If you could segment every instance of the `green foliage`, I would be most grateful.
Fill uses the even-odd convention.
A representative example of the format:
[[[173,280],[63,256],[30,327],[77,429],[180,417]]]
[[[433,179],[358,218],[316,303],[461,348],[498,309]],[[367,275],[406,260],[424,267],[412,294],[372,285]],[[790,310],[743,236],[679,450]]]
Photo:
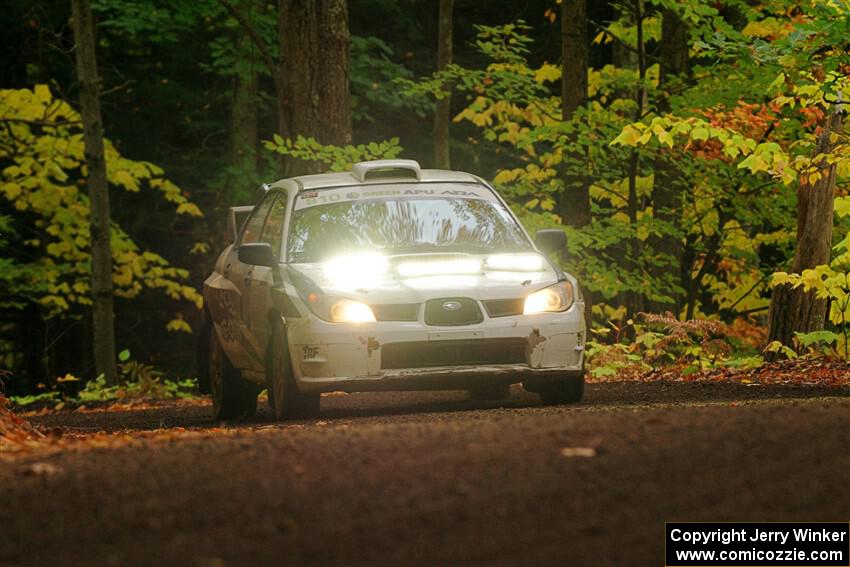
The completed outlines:
[[[767,305],[771,283],[795,285],[829,299],[832,329],[842,340],[797,338],[800,351],[845,351],[850,263],[850,219],[848,137],[838,133],[830,153],[813,158],[817,132],[848,86],[850,22],[845,1],[654,0],[645,3],[642,31],[648,52],[646,78],[640,79],[634,54],[638,36],[632,3],[616,2],[597,7],[591,49],[593,67],[588,70],[589,101],[566,121],[561,117],[558,25],[535,29],[521,21],[497,25],[505,7],[497,2],[455,7],[455,63],[439,73],[416,79],[434,68],[434,44],[420,18],[434,16],[427,5],[370,2],[351,14],[351,88],[355,138],[388,141],[347,147],[328,146],[303,138],[269,140],[260,156],[229,160],[233,85],[248,74],[259,73],[256,105],[260,138],[271,138],[278,123],[268,65],[243,27],[218,0],[176,3],[159,0],[92,0],[97,17],[106,130],[114,142],[107,145],[113,203],[144,203],[141,209],[113,207],[118,221],[112,230],[116,285],[123,324],[139,313],[132,332],[149,339],[150,320],[180,333],[191,330],[192,314],[162,318],[161,298],[200,301],[183,266],[194,265],[194,285],[209,268],[220,211],[201,222],[190,222],[201,211],[249,200],[258,184],[276,178],[280,155],[318,162],[337,172],[360,160],[400,156],[430,157],[430,114],[435,100],[450,96],[454,112],[452,166],[488,176],[529,229],[562,228],[571,204],[565,190],[579,185],[590,194],[592,223],[567,229],[569,251],[558,260],[581,280],[598,321],[622,321],[642,310],[671,310],[677,319],[759,320]],[[40,84],[50,83],[54,93],[74,93],[72,62],[42,38],[63,38],[68,15],[67,3],[12,3],[10,21],[26,24],[9,30],[10,46],[21,36],[20,60],[4,64],[9,86],[30,88],[0,92],[0,307],[4,312],[3,338],[14,336],[29,321],[80,318],[89,305],[87,209],[79,116]],[[623,324],[623,336],[590,341],[588,352],[640,368],[682,361],[691,368],[753,364],[754,358],[732,343],[733,355],[712,355],[697,334],[664,343],[671,330],[643,321],[641,332]],[[786,274],[794,245],[796,186],[816,183],[834,164],[838,179],[835,257],[829,265],[799,274]],[[678,77],[660,73],[663,10],[673,11],[688,28],[689,74]],[[231,0],[277,59],[277,16],[274,1]],[[2,352],[3,365],[38,367],[49,348],[25,355]],[[32,332],[52,342],[66,325],[46,323]],[[169,178],[150,162],[126,160],[122,154],[140,156],[167,167]],[[670,187],[674,200],[660,206],[657,191]],[[374,13],[389,14],[380,30],[374,27]],[[192,244],[169,243],[175,233]],[[677,243],[676,251],[660,244],[663,239]]]
[[[487,94],[489,98],[510,101],[535,101],[547,93],[542,83],[560,78],[560,69],[556,66],[546,63],[536,72],[529,67],[525,59],[531,39],[528,35],[531,28],[520,20],[514,23],[498,26],[476,25],[477,37],[474,45],[484,55],[493,61],[483,69],[468,69],[456,64],[449,65],[445,70],[435,73],[430,77],[416,82],[402,77],[395,81],[403,90],[402,95],[416,99],[429,95],[438,99],[448,96],[452,88],[461,92]]]
[[[639,353],[634,352],[633,346],[626,343],[605,343],[589,339],[586,346],[586,352],[588,368],[591,376],[595,378],[605,378],[614,377],[625,371],[640,372],[652,369]]]
[[[119,32],[123,35],[136,39],[144,39],[156,43],[177,43],[180,32],[194,28],[198,20],[205,13],[210,16],[215,15],[216,1],[198,1],[187,3],[165,3],[152,0],[136,0],[131,2],[124,0],[93,0],[92,9],[99,16],[98,27]]]
[[[193,379],[187,379],[175,381],[148,376],[135,381],[129,381],[117,386],[108,386],[102,375],[97,378],[89,381],[76,397],[69,400],[76,402],[121,401],[143,399],[170,399],[174,398],[189,399],[197,396],[197,382]]]
[[[763,358],[750,347],[735,338],[731,329],[725,324],[712,320],[693,320],[681,321],[670,314],[660,315],[643,313],[642,324],[630,319],[622,327],[610,321],[608,328],[594,331],[598,338],[587,342],[587,361],[591,376],[598,378],[614,377],[624,374],[637,374],[664,367],[677,367],[685,375],[700,370],[715,368],[752,368],[763,364]]]
[[[149,365],[131,359],[131,353],[127,348],[119,353],[119,362],[120,384],[115,386],[108,386],[103,375],[87,382],[85,386],[76,396],[76,401],[85,402],[112,400],[190,398],[197,396],[197,383],[195,379],[170,380],[163,378],[164,373]]]
[[[190,399],[198,396],[197,382],[194,378],[172,380],[164,377],[164,373],[147,364],[131,360],[129,350],[124,349],[118,357],[122,361],[119,365],[120,383],[114,386],[108,386],[103,375],[86,382],[84,387],[75,393],[69,393],[67,389],[46,391],[35,394],[9,397],[11,401],[19,406],[27,406],[35,404],[50,404],[63,406],[68,403],[77,404],[104,401],[122,401],[148,399]],[[56,380],[60,384],[79,383],[81,379],[69,374]]]
[[[381,142],[372,142],[367,144],[342,146],[330,145],[324,145],[312,138],[306,138],[299,135],[295,140],[275,135],[273,141],[263,141],[265,149],[301,160],[319,162],[326,165],[330,171],[343,171],[350,169],[352,165],[360,161],[380,159],[391,159],[397,157],[402,151],[397,137]]]
[[[746,93],[753,99],[764,91],[770,100],[759,112],[772,121],[763,125],[756,119],[729,121],[713,120],[710,113],[695,117],[687,108],[626,125],[611,144],[650,149],[655,152],[675,152],[677,148],[694,149],[746,172],[752,177],[764,175],[768,180],[764,187],[773,186],[772,196],[783,192],[781,186],[800,185],[813,187],[834,169],[839,185],[850,179],[850,139],[845,133],[833,132],[829,151],[815,152],[818,129],[813,127],[830,114],[850,85],[847,72],[850,56],[846,48],[850,13],[846,6],[829,2],[802,6],[793,27],[772,15],[771,8],[782,14],[782,8],[765,6],[749,11],[750,22],[736,39],[717,35],[712,43],[701,45],[740,79],[745,76],[752,85],[766,85]],[[846,332],[850,259],[846,249],[849,237],[835,247],[840,254],[829,264],[794,275],[780,270],[773,275],[773,285],[787,284],[816,292],[819,297],[830,300],[832,321]],[[849,214],[845,197],[835,203],[839,218]]]
[[[404,109],[412,111],[422,119],[432,111],[433,106],[425,96],[413,97],[399,97],[394,81],[412,78],[412,72],[403,65],[394,61],[394,51],[386,42],[374,36],[362,37],[356,35],[351,37],[351,66],[352,118],[356,121],[376,122],[375,116],[383,116],[388,109]]]
[[[799,274],[780,271],[772,275],[772,286],[788,285],[815,293],[817,298],[829,301],[829,321],[841,330],[841,337],[829,331],[819,331],[802,336],[798,336],[799,346],[807,348],[815,344],[821,344],[829,338],[829,343],[835,342],[831,338],[840,339],[838,350],[846,360],[850,357],[850,347],[848,333],[848,324],[850,320],[850,230],[846,235],[834,248],[837,253],[828,265],[820,265],[812,269],[807,269]],[[850,197],[842,196],[835,199],[835,210],[837,218],[842,219],[850,217]]]
[[[261,58],[256,47],[240,23],[228,14],[219,2],[206,0],[199,5],[209,4],[203,8],[203,19],[220,30],[209,41],[210,62],[205,66],[218,75],[225,77],[237,76],[245,78],[254,73],[261,76],[270,76],[272,72]],[[250,0],[238,5],[245,17],[263,41],[272,57],[277,57],[277,17],[273,10],[262,9],[261,3]]]
[[[60,400],[61,396],[60,392],[54,391],[46,392],[20,396],[10,396],[9,400],[17,406],[24,407],[35,404],[50,403],[57,402]]]
[[[795,337],[801,346],[805,348],[828,346],[838,342],[841,338],[840,336],[830,331],[823,330],[806,333],[795,333]]]
[[[7,215],[0,216],[0,224],[3,228],[0,246],[9,255],[0,260],[7,289],[0,302],[3,308],[19,308],[36,300],[51,317],[69,311],[73,305],[90,305],[89,199],[83,190],[85,183],[84,145],[79,115],[65,102],[54,98],[46,86],[38,84],[34,89],[0,90],[0,167],[0,200],[7,205],[2,209],[16,212],[13,220]],[[193,287],[185,283],[189,275],[187,270],[175,267],[158,254],[140,248],[133,239],[118,226],[113,224],[111,242],[114,262],[113,280],[116,296],[135,299],[144,288],[159,290],[171,299],[191,301],[200,309],[201,297]],[[108,179],[112,188],[132,192],[150,190],[171,204],[177,214],[192,217],[202,217],[200,209],[185,196],[180,188],[163,176],[162,169],[151,163],[125,159],[107,139],[105,145]]]
[[[779,353],[789,360],[800,358],[817,358],[824,357],[848,359],[848,352],[847,337],[839,335],[831,331],[823,330],[804,333],[796,332],[793,347],[784,345],[779,341],[773,341],[766,346],[765,352]]]
[[[792,360],[798,358],[797,352],[792,348],[783,344],[779,340],[774,340],[769,343],[765,349],[765,352],[779,353],[784,355],[787,359]]]
[[[480,70],[454,67],[407,87],[407,93],[438,95],[443,84],[451,82],[455,89],[468,94],[469,104],[456,115],[455,122],[467,122],[480,129],[484,139],[506,155],[492,180],[530,229],[562,227],[561,206],[567,177],[584,181],[590,192],[593,224],[579,229],[567,227],[570,252],[564,268],[576,274],[594,298],[594,311],[599,318],[618,317],[624,296],[638,294],[653,302],[682,306],[688,301],[698,314],[697,301],[709,312],[735,305],[751,309],[767,303],[756,294],[742,300],[738,286],[756,284],[756,293],[766,289],[758,248],[788,242],[792,235],[787,230],[793,206],[790,194],[781,200],[753,188],[758,185],[722,155],[698,153],[695,148],[671,147],[673,125],[662,131],[655,116],[634,125],[634,92],[639,82],[636,70],[611,66],[588,71],[590,102],[566,121],[561,119],[560,99],[556,94],[561,69],[547,62],[533,68],[526,60],[528,27],[520,23],[497,28],[481,27],[477,47],[493,61]],[[673,222],[658,217],[652,206],[654,178],[650,170],[636,176],[638,207],[634,221],[629,212],[629,165],[632,148],[637,146],[639,164],[662,163],[676,172],[674,179],[682,194],[681,217]],[[677,259],[653,250],[653,240],[666,235],[687,242],[688,267],[678,268]],[[657,94],[658,66],[653,64],[647,72],[649,94],[654,100]],[[653,135],[653,127],[662,137],[665,149],[644,149],[637,142],[647,142]],[[692,130],[695,124],[711,126],[706,117],[677,120],[676,128]],[[692,18],[717,16],[710,7],[703,7]],[[730,135],[731,143],[747,147],[749,138]],[[626,254],[636,241],[639,254]],[[770,215],[763,201],[771,199]],[[710,297],[713,305],[705,305],[704,298]],[[686,288],[698,290],[687,295]]]
[[[824,175],[824,167],[836,164],[840,180],[848,178],[847,144],[840,141],[832,153],[812,159],[816,129],[836,92],[846,89],[847,52],[835,47],[846,43],[847,16],[837,5],[797,7],[803,14],[789,26],[787,4],[747,10],[748,25],[740,32],[723,20],[714,2],[654,2],[676,12],[689,26],[693,45],[698,54],[689,83],[673,78],[659,86],[659,66],[652,60],[642,85],[635,69],[611,66],[588,70],[589,102],[568,120],[562,120],[557,85],[561,69],[546,62],[534,67],[527,62],[531,29],[521,22],[497,27],[480,26],[476,47],[490,62],[481,69],[468,69],[457,65],[416,83],[401,81],[408,95],[444,96],[448,84],[467,95],[468,104],[454,119],[479,127],[484,141],[505,156],[492,181],[530,228],[560,227],[566,179],[581,180],[590,192],[593,221],[589,226],[568,229],[570,253],[564,267],[577,274],[594,299],[594,313],[601,318],[621,316],[627,298],[636,296],[686,313],[734,316],[736,309],[752,313],[767,307],[768,276],[778,265],[764,262],[778,250],[787,255],[794,240],[794,193],[789,186],[801,178],[811,185]],[[597,42],[619,41],[636,46],[636,27],[624,7],[621,17],[596,37]],[[662,182],[675,184],[676,201],[669,210],[654,208],[658,169],[668,170]],[[678,258],[655,248],[662,237],[683,243]],[[643,31],[647,39],[660,32],[659,15],[651,10]],[[648,107],[637,122],[635,94],[640,86],[647,90]],[[637,175],[632,179],[631,164],[637,162]],[[656,111],[662,100],[670,111]]]

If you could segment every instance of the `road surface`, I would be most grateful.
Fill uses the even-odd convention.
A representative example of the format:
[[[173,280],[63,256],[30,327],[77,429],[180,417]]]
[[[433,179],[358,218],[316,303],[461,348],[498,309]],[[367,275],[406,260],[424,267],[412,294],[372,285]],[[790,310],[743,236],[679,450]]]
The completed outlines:
[[[667,383],[612,383],[589,385],[584,404],[543,408],[535,397],[515,390],[508,402],[471,402],[458,393],[403,393],[326,396],[319,420],[276,425],[267,409],[253,421],[221,434],[205,407],[167,407],[125,413],[64,413],[34,419],[41,425],[84,431],[184,427],[210,433],[130,446],[79,450],[0,463],[0,565],[265,565],[284,564],[395,565],[405,564],[592,565],[663,565],[664,521],[847,521],[850,511],[850,390],[797,387]]]

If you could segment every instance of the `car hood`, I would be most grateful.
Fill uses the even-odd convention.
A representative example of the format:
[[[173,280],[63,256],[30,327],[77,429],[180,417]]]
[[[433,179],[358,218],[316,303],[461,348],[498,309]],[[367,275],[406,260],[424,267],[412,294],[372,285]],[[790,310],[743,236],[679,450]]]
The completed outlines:
[[[410,303],[445,297],[472,297],[480,300],[520,298],[557,281],[559,275],[547,260],[541,257],[540,268],[512,269],[504,266],[498,269],[487,267],[488,256],[467,254],[440,255],[418,254],[388,257],[384,263],[377,265],[367,259],[337,266],[320,263],[289,264],[290,279],[304,294],[314,291],[345,297],[372,304]],[[468,269],[477,263],[482,267],[478,270]]]

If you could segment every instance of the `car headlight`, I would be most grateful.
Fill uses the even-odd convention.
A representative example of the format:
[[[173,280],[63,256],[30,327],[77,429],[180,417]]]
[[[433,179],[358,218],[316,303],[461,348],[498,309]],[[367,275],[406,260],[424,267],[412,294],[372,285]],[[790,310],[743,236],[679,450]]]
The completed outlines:
[[[365,322],[375,322],[376,319],[370,307],[363,303],[351,300],[343,299],[334,303],[330,309],[331,320],[334,322],[352,322],[356,323]]]
[[[524,306],[523,314],[527,315],[544,312],[562,312],[568,309],[573,304],[574,298],[574,292],[572,284],[568,281],[563,281],[533,293],[526,298]]]
[[[376,319],[373,312],[369,306],[361,302],[348,299],[321,295],[312,292],[307,298],[311,311],[323,320],[336,323],[340,323],[344,322],[353,323],[375,322]]]

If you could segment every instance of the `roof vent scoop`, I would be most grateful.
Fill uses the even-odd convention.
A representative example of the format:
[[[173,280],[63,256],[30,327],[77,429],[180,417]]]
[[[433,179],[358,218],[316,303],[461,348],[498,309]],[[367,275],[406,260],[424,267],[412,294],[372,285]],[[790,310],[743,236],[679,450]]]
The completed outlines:
[[[396,179],[420,179],[421,169],[419,164],[416,160],[400,159],[391,159],[389,160],[377,160],[357,163],[352,168],[352,174],[356,179],[362,183],[381,179],[385,180]]]

